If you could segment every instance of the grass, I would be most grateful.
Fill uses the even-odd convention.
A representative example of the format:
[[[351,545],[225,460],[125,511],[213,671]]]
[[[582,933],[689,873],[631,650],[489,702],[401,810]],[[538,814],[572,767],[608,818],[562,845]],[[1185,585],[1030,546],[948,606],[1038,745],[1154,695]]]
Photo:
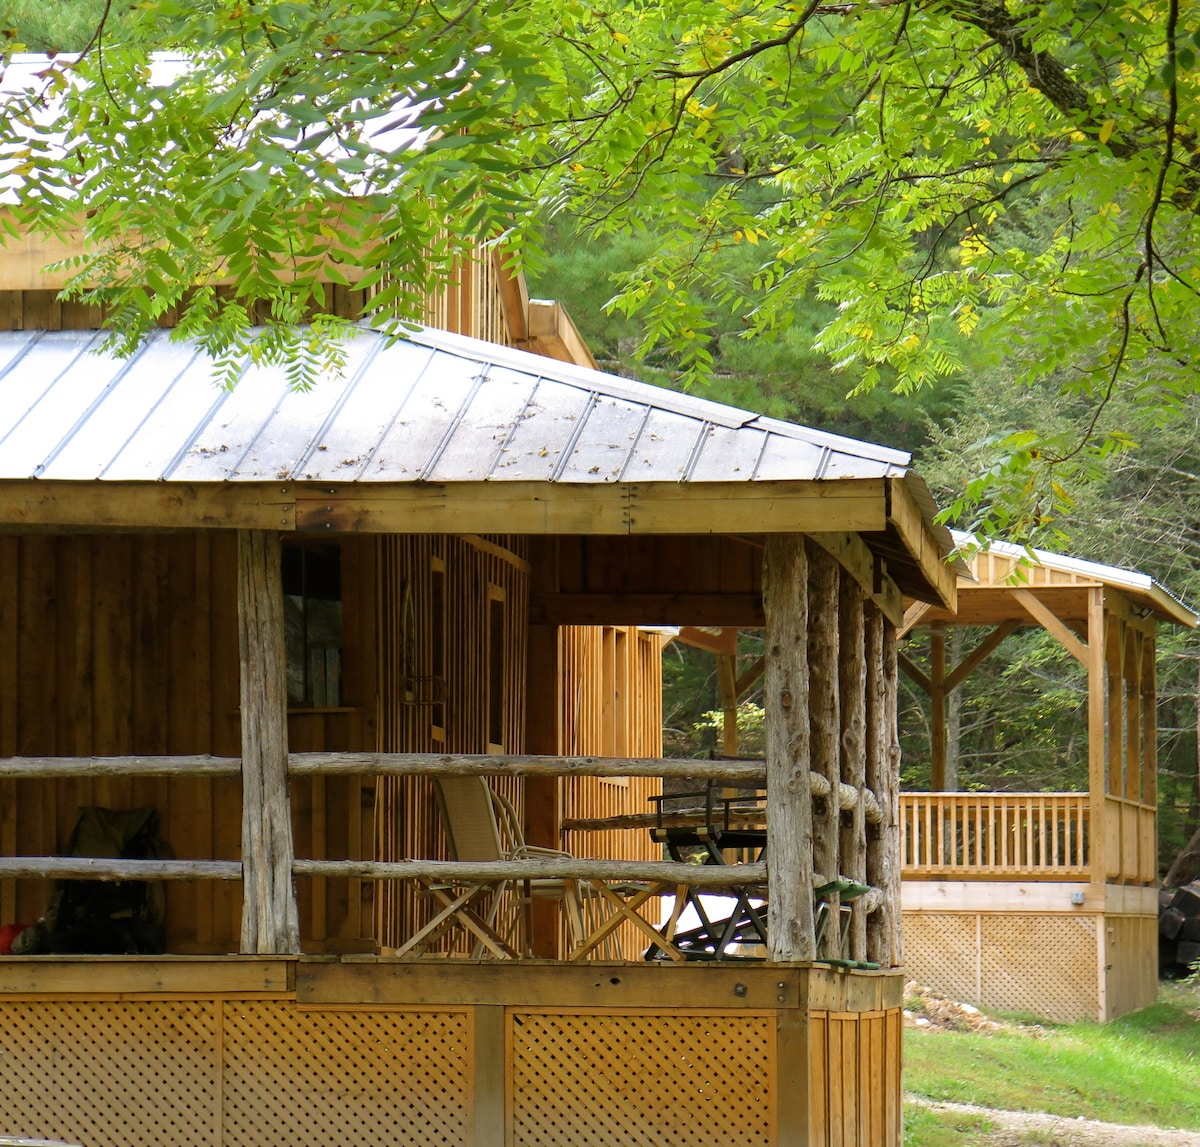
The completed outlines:
[[[1200,1130],[1200,1019],[1193,1018],[1200,1005],[1200,986],[1165,984],[1156,1005],[1108,1024],[1044,1025],[1038,1028],[1014,1027],[991,1033],[915,1030],[905,1032],[904,1063],[906,1091],[926,1099],[978,1105],[998,1109],[1039,1112],[1120,1123]],[[911,1107],[906,1113],[906,1143],[912,1147],[980,1143],[988,1130],[985,1118],[973,1127],[969,1117]]]

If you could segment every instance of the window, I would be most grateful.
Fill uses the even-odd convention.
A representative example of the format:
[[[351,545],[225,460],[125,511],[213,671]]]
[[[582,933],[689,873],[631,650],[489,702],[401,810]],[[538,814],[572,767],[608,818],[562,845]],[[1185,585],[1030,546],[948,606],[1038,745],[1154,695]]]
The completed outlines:
[[[341,706],[341,672],[342,616],[340,551],[337,546],[310,546],[284,545],[282,553],[282,571],[288,700],[289,706],[322,708]]]

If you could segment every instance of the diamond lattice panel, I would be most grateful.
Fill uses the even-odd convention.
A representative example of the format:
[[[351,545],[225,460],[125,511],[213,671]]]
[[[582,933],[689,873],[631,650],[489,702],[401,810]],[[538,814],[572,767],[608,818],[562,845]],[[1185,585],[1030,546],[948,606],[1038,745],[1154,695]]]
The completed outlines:
[[[759,1016],[695,1017],[675,1014],[581,1015],[518,1013],[511,1018],[511,1147],[763,1147],[770,1142],[770,1087],[773,1067],[770,1019]]]
[[[217,1114],[215,1013],[212,1003],[97,1001],[74,1003],[11,1002],[0,1004],[0,1131],[85,1144],[89,1147],[187,1147],[214,1142]]]
[[[343,1143],[361,1147],[428,1147],[468,1143],[471,1073],[469,1068],[471,1027],[462,1012],[301,1011],[289,1003],[229,1003],[225,1004],[224,1093],[225,1147],[332,1147]]]
[[[909,978],[954,1000],[979,1003],[976,960],[977,946],[977,919],[975,914],[903,913],[904,971]]]
[[[1027,1011],[1062,1023],[1098,1017],[1098,960],[1095,917],[1087,916],[982,916],[982,970],[983,1000],[986,1006],[1007,1011]]]

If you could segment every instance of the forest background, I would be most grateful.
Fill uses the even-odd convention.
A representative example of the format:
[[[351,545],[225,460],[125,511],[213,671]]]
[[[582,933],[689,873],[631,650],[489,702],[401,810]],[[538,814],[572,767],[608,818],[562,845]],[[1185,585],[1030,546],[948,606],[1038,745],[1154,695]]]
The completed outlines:
[[[1152,574],[1193,607],[1200,602],[1200,415],[1190,356],[1170,338],[1171,300],[1150,319],[1130,320],[1138,282],[1177,279],[1194,295],[1195,275],[1178,274],[1165,251],[1171,239],[1186,246],[1186,225],[1164,239],[1152,234],[1165,194],[1153,162],[1142,163],[1150,198],[1130,218],[1147,232],[1143,265],[1123,269],[1129,283],[1105,282],[1085,264],[1074,298],[1115,296],[1117,307],[1042,324],[1045,298],[1014,304],[975,292],[980,261],[1003,251],[1009,267],[1061,259],[1088,226],[1097,267],[1117,245],[1118,199],[1065,206],[1073,187],[1026,176],[1015,153],[1029,142],[1009,123],[1007,167],[983,236],[973,199],[937,228],[909,228],[903,255],[934,260],[943,248],[974,275],[951,280],[963,296],[916,335],[898,329],[871,350],[872,330],[889,320],[871,302],[897,286],[883,281],[883,261],[897,259],[895,246],[864,263],[856,241],[839,255],[841,281],[797,278],[786,293],[774,290],[793,217],[780,216],[776,196],[787,165],[776,160],[772,180],[747,177],[754,158],[748,132],[735,144],[727,123],[724,146],[711,154],[712,178],[731,178],[738,189],[721,207],[729,239],[719,251],[651,213],[589,215],[586,198],[546,197],[524,226],[531,243],[526,268],[534,294],[564,302],[604,369],[667,386],[700,388],[714,400],[910,451],[953,524],[1033,538],[1076,556]],[[949,770],[964,790],[1086,790],[1086,693],[1079,665],[1041,629],[1011,636],[954,694],[950,709]],[[962,8],[1002,64],[1050,68],[1049,47],[1068,45],[1079,73],[1085,44],[1104,74],[1150,78],[1123,106],[1116,80],[1105,89],[1113,110],[1078,110],[1065,138],[1124,161],[1135,156],[1135,128],[1121,121],[1122,111],[1165,130],[1167,172],[1175,139],[1194,162],[1196,140],[1181,108],[1195,74],[1194,31],[1172,1],[1135,10],[1113,3],[1074,4],[1070,35],[1052,27],[1055,5],[1043,6],[1045,27],[1030,33],[1031,64],[997,38],[998,7],[974,0]],[[1200,639],[1165,627],[1160,630],[1160,847],[1163,870],[1200,827]],[[109,44],[145,24],[141,6],[97,0],[0,0],[0,51],[73,52],[91,46],[102,19]],[[668,750],[685,756],[710,752],[719,741],[720,705],[711,657],[675,644],[666,658]],[[920,789],[929,785],[928,713],[925,695],[905,682],[902,734],[905,786]],[[941,149],[1006,130],[976,115],[939,123]],[[864,66],[836,36],[818,44],[830,77],[852,79]],[[721,131],[717,101],[687,106],[692,134]],[[743,747],[752,753],[761,712],[751,694],[743,708]],[[701,219],[713,204],[682,175],[679,193]],[[132,331],[153,316],[113,284],[113,298],[126,303]],[[1196,193],[1187,170],[1166,200],[1176,205]],[[819,129],[835,135],[850,113],[835,105]],[[615,19],[600,29],[620,52],[629,38]],[[954,630],[950,659],[977,642],[971,631]],[[1104,347],[1085,337],[1106,314],[1112,328]],[[927,639],[916,634],[907,654],[921,664]],[[748,663],[757,656],[754,634],[745,634],[741,651]],[[240,5],[195,5],[235,17]],[[1129,347],[1144,344],[1128,383]],[[463,202],[479,188],[468,182],[454,191]],[[792,35],[818,10],[815,4],[794,23]],[[827,8],[834,18],[852,13],[849,4]],[[1056,142],[1042,151],[1052,157],[1071,148]],[[877,85],[867,77],[861,100]]]

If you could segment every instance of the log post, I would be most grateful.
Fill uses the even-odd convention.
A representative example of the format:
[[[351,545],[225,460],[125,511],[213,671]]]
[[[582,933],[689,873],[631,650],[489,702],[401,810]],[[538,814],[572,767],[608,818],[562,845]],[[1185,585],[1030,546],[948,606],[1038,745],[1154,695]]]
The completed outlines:
[[[856,583],[851,578],[842,578],[839,603],[840,631],[839,685],[841,744],[841,782],[855,789],[858,795],[855,807],[843,821],[840,846],[841,873],[851,879],[861,882],[867,881],[867,838],[866,801],[862,793],[866,782],[866,682],[864,598]],[[861,901],[855,900],[852,909],[849,958],[859,961],[867,960],[866,922],[867,915]]]
[[[811,772],[829,781],[831,797],[816,803],[813,822],[813,867],[835,881],[840,875],[840,802],[835,798],[840,782],[839,643],[839,564],[823,549],[808,539],[806,546],[809,576],[808,627],[808,660]],[[817,950],[818,958],[841,958],[838,896],[829,897],[830,918]]]
[[[294,856],[288,780],[287,703],[280,537],[275,533],[244,529],[238,533],[238,605],[241,682],[243,901],[241,951],[248,954],[292,954],[300,951],[298,914],[292,875]]]
[[[867,884],[882,888],[889,879],[889,841],[884,822],[892,815],[892,804],[887,799],[887,776],[890,766],[888,751],[890,742],[886,729],[887,709],[885,694],[883,615],[873,603],[866,603],[864,611],[864,643],[866,680],[865,711],[865,758],[866,786],[876,794],[882,813],[881,822],[869,829],[866,848]],[[892,906],[885,901],[867,917],[867,958],[889,968],[894,964],[891,942],[892,928],[891,918]]]
[[[801,534],[768,535],[765,546],[763,579],[766,628],[765,716],[766,732],[766,757],[769,897],[768,922],[768,957],[773,961],[812,960],[815,956],[812,895],[813,847],[808,680],[808,566]]]
[[[880,880],[874,885],[882,891],[886,923],[889,927],[890,967],[903,965],[902,921],[901,900],[902,894],[900,840],[900,786],[901,752],[898,722],[898,642],[896,628],[885,615],[882,619],[882,641],[883,719],[882,738],[886,747],[885,766],[876,795],[882,814],[880,832],[884,864]]]

